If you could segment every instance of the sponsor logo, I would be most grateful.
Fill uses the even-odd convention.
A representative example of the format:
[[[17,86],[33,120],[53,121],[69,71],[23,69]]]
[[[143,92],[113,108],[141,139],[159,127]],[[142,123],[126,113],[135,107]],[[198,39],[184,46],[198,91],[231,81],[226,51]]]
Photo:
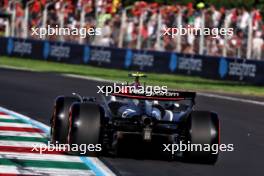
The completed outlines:
[[[125,67],[128,68],[132,65],[134,66],[138,66],[140,70],[144,70],[144,67],[153,67],[154,63],[154,56],[150,54],[142,53],[134,53],[130,50],[127,50],[126,56],[125,59]]]
[[[70,56],[70,54],[71,48],[67,46],[65,46],[59,45],[61,46],[56,45],[52,45],[48,42],[45,42],[44,44],[43,51],[43,55],[44,59],[46,59],[50,56],[58,58],[58,62],[61,58],[69,58]]]
[[[27,54],[31,54],[32,52],[32,44],[28,42],[25,42],[15,41],[12,39],[8,39],[7,48],[7,52],[9,55],[13,53],[17,53],[21,55]]]
[[[241,63],[233,62],[229,62],[225,59],[223,57],[220,61],[219,66],[219,74],[221,78],[223,78],[227,76],[238,76],[241,81],[242,79],[243,81],[244,77],[248,77],[255,78],[257,69],[257,67],[255,64]]]
[[[30,43],[25,42],[21,42],[15,41],[14,44],[13,52],[23,54],[21,55],[26,54],[31,54],[32,52],[32,44]]]
[[[70,54],[71,48],[67,46],[60,46],[54,45],[50,45],[50,49],[49,56],[56,57],[58,58],[58,62],[61,58],[69,58],[70,56]]]
[[[241,80],[245,77],[250,77],[254,78],[255,76],[256,70],[256,66],[255,64],[239,63],[232,62],[230,63],[229,64],[229,75],[232,76],[239,76],[240,80]]]
[[[95,61],[98,62],[99,66],[100,65],[103,63],[111,63],[111,51],[101,50],[94,49],[92,50],[91,51],[91,55],[89,60],[91,61]]]
[[[201,72],[202,70],[203,63],[202,59],[187,58],[185,57],[179,57],[178,62],[178,69],[181,70],[187,70],[189,75],[191,72],[192,71]]]
[[[149,54],[144,54],[136,53],[134,54],[133,55],[133,63],[131,64],[138,66],[139,66],[140,70],[143,70],[145,66],[146,67],[153,67],[154,60],[154,56]]]

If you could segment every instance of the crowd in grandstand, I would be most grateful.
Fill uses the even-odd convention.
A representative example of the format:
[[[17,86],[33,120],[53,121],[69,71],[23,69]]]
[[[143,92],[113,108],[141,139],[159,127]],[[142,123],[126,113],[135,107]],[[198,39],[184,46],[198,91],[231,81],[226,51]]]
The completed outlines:
[[[249,45],[252,51],[251,58],[258,59],[264,58],[264,27],[263,20],[261,13],[258,9],[247,9],[244,7],[229,9],[222,8],[218,9],[213,5],[199,6],[191,2],[186,5],[174,4],[176,5],[165,5],[154,3],[149,3],[142,1],[136,1],[131,7],[123,7],[120,0],[99,0],[95,1],[91,0],[56,0],[48,6],[48,16],[47,25],[56,26],[61,26],[61,14],[63,14],[63,27],[73,28],[74,27],[80,28],[82,24],[80,23],[82,10],[86,11],[85,12],[84,28],[102,28],[102,35],[98,36],[89,36],[83,41],[90,44],[107,46],[137,48],[140,41],[140,48],[152,50],[160,50],[173,51],[194,54],[198,54],[201,46],[200,40],[201,36],[186,35],[175,38],[168,36],[161,36],[162,29],[168,27],[176,27],[180,26],[187,27],[195,27],[199,28],[204,20],[204,27],[209,28],[233,28],[234,32],[233,36],[204,36],[204,47],[201,54],[216,56],[225,55],[231,57],[246,58]],[[25,14],[25,1],[14,1],[14,2],[6,0],[0,0],[0,11],[9,13],[15,9],[16,13],[15,24],[15,35],[19,37],[23,35],[23,21]],[[43,0],[33,0],[29,7],[29,30],[32,27],[41,27],[43,22],[43,11],[46,4],[51,1]],[[64,36],[64,41],[80,42],[79,36]],[[51,40],[59,40],[59,36],[48,36],[47,38]],[[159,16],[162,16],[159,22]],[[29,35],[29,37],[38,37]]]

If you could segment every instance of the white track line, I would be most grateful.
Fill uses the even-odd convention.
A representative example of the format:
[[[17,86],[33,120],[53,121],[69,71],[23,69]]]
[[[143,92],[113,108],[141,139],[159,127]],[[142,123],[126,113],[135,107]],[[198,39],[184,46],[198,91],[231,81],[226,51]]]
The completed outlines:
[[[0,119],[18,119],[9,115],[0,115]]]
[[[104,171],[105,175],[106,176],[114,176],[115,175],[102,161],[96,157],[90,157],[90,160],[98,166]]]
[[[49,133],[50,128],[46,125],[42,123],[32,119],[28,117],[18,113],[14,111],[12,111],[2,107],[0,107],[0,112],[4,112],[8,114],[12,114],[11,116],[15,118],[19,117],[24,120],[28,122],[28,123],[41,128],[41,130],[45,129],[46,134],[50,134]]]
[[[43,133],[31,132],[25,132],[9,131],[1,131],[0,129],[0,136],[12,136],[31,137],[43,138],[47,138],[47,135]]]
[[[246,103],[248,103],[257,105],[264,106],[264,102],[262,101],[258,101],[247,99],[233,97],[220,95],[205,93],[197,93],[198,95],[207,97],[220,99],[239,102]]]
[[[38,142],[27,142],[7,140],[0,140],[0,146],[5,146],[20,147],[45,147],[48,146],[44,143]]]
[[[91,80],[99,82],[102,82],[113,83],[117,81],[107,80],[102,78],[98,78],[86,76],[79,75],[69,74],[62,74],[62,76],[74,78],[83,79],[87,80]]]
[[[23,160],[33,160],[50,161],[68,161],[82,163],[82,160],[79,158],[81,157],[75,156],[59,155],[55,154],[40,154],[26,153],[8,152],[0,152],[0,158],[14,159]]]
[[[31,175],[46,175],[51,176],[49,175],[55,176],[53,175],[64,176],[95,176],[92,170],[86,170],[68,169],[60,169],[48,168],[30,167],[22,167],[24,168],[13,166],[0,166],[0,174],[6,174],[6,173],[10,174],[14,174]]]
[[[0,127],[13,127],[28,128],[33,128],[35,127],[31,124],[23,123],[14,123],[4,122],[0,122]]]

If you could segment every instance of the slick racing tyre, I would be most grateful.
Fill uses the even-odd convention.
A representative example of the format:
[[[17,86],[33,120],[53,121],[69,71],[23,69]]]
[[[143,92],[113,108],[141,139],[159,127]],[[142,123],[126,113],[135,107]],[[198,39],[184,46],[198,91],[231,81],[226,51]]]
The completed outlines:
[[[184,142],[187,144],[200,144],[203,146],[210,144],[210,147],[214,146],[214,148],[218,147],[219,143],[220,143],[219,136],[219,120],[217,114],[215,113],[204,111],[195,111],[191,113],[191,114],[187,119],[186,139],[188,139]],[[218,156],[218,151],[215,155],[215,151],[209,150],[211,151],[205,150],[201,151],[188,151],[184,152],[184,157],[187,161],[192,162],[198,162],[210,164],[214,164],[217,160]]]
[[[69,112],[71,105],[75,102],[79,102],[80,100],[79,98],[75,97],[69,97],[59,96],[55,101],[55,105],[53,111],[53,113],[51,121],[51,139],[53,143],[56,143],[56,140],[58,143],[65,144],[67,143],[67,139],[69,126]]]
[[[96,103],[90,102],[85,102],[83,103],[77,103],[73,104],[71,109],[70,116],[70,125],[68,137],[68,143],[69,143],[71,147],[76,146],[80,147],[85,145],[86,146],[88,150],[84,151],[71,151],[70,153],[74,154],[90,156],[97,156],[100,152],[102,150],[100,142],[101,122],[101,118],[100,107]]]

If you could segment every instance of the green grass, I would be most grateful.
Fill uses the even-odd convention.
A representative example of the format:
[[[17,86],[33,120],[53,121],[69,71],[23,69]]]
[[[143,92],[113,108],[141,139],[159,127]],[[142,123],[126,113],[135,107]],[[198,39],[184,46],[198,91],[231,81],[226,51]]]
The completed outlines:
[[[247,95],[260,96],[264,96],[264,87],[260,87],[251,85],[244,84],[236,82],[211,80],[198,77],[196,77],[177,75],[163,74],[149,73],[146,80],[147,84],[152,85],[166,85],[170,88],[184,90],[188,90],[204,92],[211,92],[231,94]],[[84,65],[75,65],[59,63],[43,61],[26,59],[21,59],[5,57],[0,57],[0,66],[6,66],[17,67],[36,71],[49,72],[63,73],[79,75],[100,78],[109,80],[118,81],[124,82],[128,80],[127,75],[129,71],[113,69],[108,69],[95,67]]]

